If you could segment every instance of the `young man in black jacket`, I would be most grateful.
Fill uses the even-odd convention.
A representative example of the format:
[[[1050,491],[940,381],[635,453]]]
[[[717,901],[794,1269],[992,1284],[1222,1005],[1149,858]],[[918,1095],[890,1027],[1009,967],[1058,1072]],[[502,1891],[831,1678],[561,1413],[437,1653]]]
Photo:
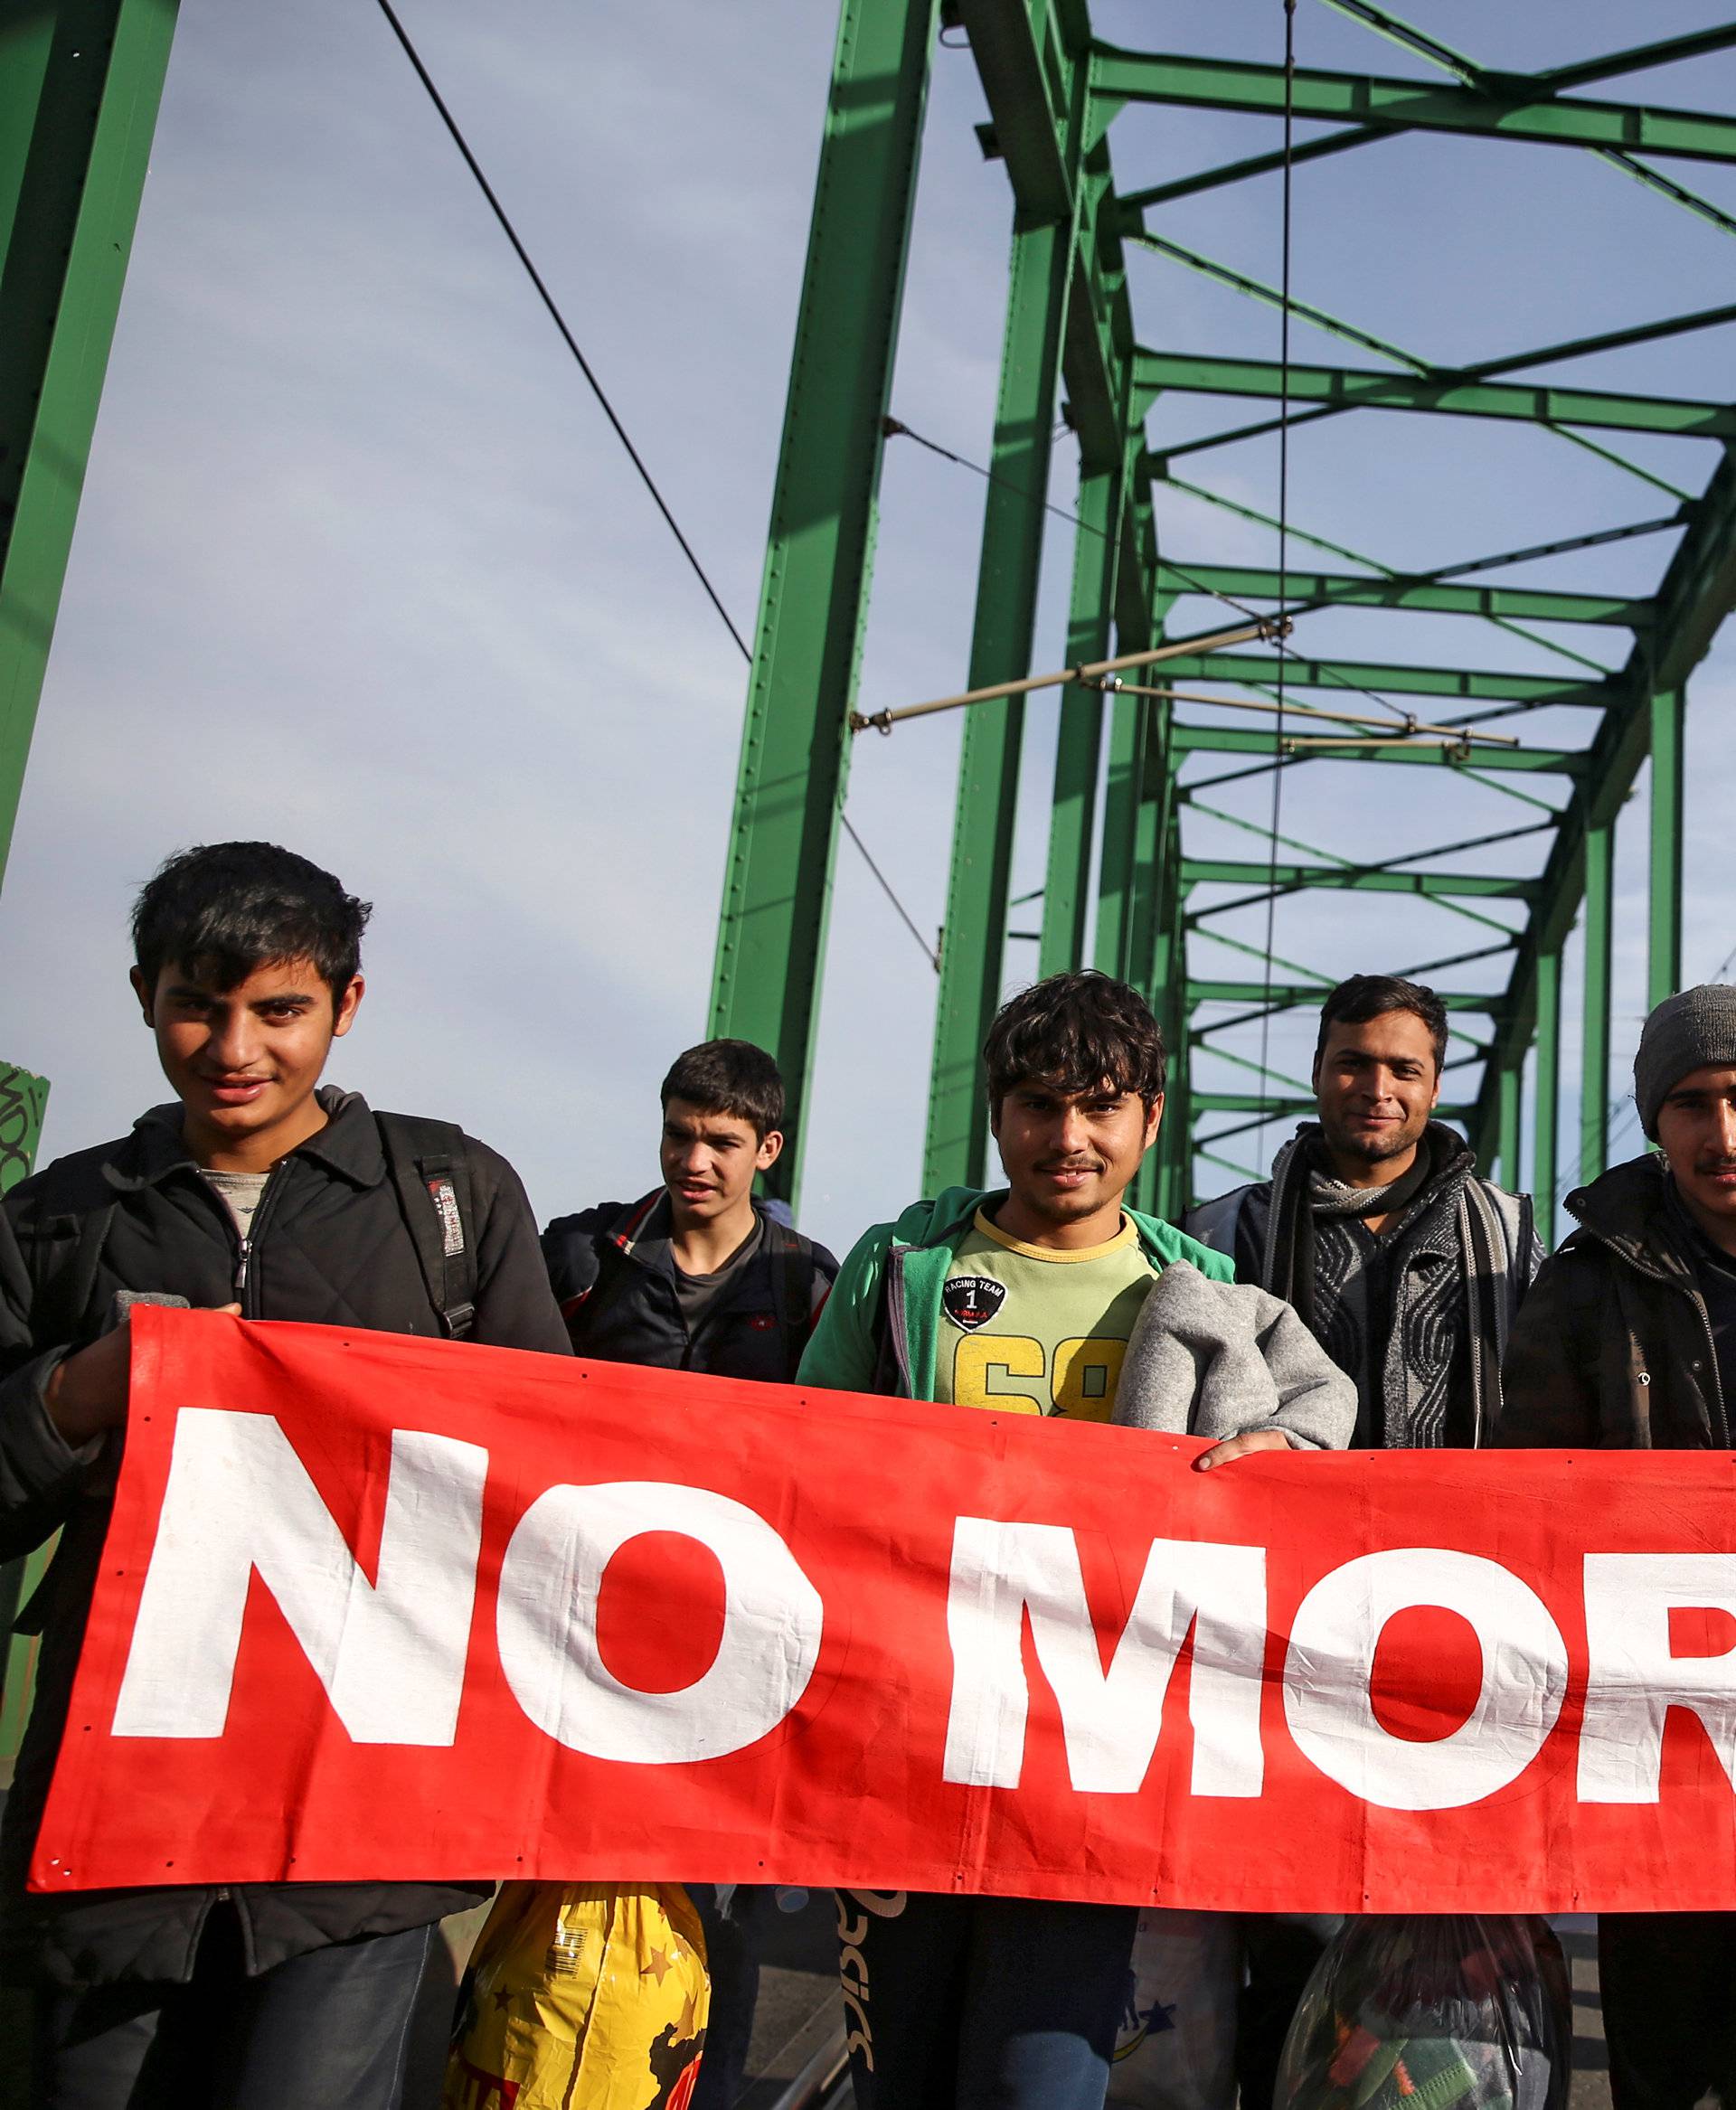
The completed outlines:
[[[752,1194],[754,1177],[775,1163],[783,1148],[784,1088],[774,1058],[750,1041],[718,1039],[679,1056],[662,1083],[661,1186],[634,1203],[605,1203],[551,1223],[542,1236],[545,1258],[574,1352],[584,1357],[773,1382],[791,1381],[838,1267],[831,1253],[788,1227]],[[771,1893],[756,1885],[720,1891],[696,1884],[692,1891],[706,1931],[712,1993],[706,2046],[693,2110],[724,2110],[741,2091],[759,1984],[758,1942]]]
[[[14,1558],[62,1531],[38,1606],[42,1636],[36,1698],[0,1834],[0,1928],[8,1975],[36,1986],[36,2100],[88,2110],[219,2101],[250,2110],[397,2110],[408,2022],[440,1918],[487,1894],[481,1884],[306,1884],[27,1895],[24,1879],[59,1744],[108,1516],[127,1403],[128,1327],[116,1292],[145,1293],[258,1318],[333,1323],[566,1353],[524,1192],[505,1161],[451,1127],[372,1113],[361,1097],[318,1084],[333,1040],[351,1030],[363,995],[359,943],[370,909],[317,866],[272,844],[231,842],[172,857],[137,898],[132,982],[175,1100],[144,1115],[127,1137],[60,1160],[11,1191],[0,1207],[0,1557]]]
[[[747,1041],[718,1039],[679,1055],[662,1083],[661,1185],[637,1201],[603,1203],[551,1222],[542,1239],[550,1276],[576,1355],[773,1382],[791,1380],[838,1267],[834,1256],[789,1227],[752,1193],[755,1176],[769,1169],[783,1151],[784,1085],[772,1055]]]
[[[1505,1405],[1495,1440],[1505,1446],[1730,1452],[1736,1406],[1736,987],[1708,984],[1669,996],[1646,1020],[1635,1060],[1635,1099],[1651,1151],[1609,1169],[1565,1199],[1579,1226],[1543,1267],[1514,1326],[1505,1370]],[[1597,1957],[1614,2110],[1688,2110],[1706,2097],[1736,2101],[1736,1913],[1665,1912],[1599,1915]]]

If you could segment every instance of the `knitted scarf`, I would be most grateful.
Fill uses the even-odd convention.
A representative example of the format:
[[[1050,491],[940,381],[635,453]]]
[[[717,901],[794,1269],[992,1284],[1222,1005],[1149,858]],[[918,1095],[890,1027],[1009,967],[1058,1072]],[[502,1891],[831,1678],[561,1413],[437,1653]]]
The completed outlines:
[[[1329,1354],[1354,1376],[1368,1374],[1358,1438],[1389,1447],[1437,1447],[1449,1439],[1449,1423],[1461,1440],[1480,1440],[1499,1402],[1498,1379],[1512,1305],[1506,1239],[1499,1218],[1474,1176],[1475,1156],[1452,1130],[1431,1121],[1410,1172],[1380,1189],[1353,1189],[1330,1177],[1319,1126],[1306,1124],[1276,1159],[1261,1258],[1262,1286],[1292,1303]],[[1389,1309],[1373,1313],[1357,1272],[1366,1266],[1367,1248],[1348,1230],[1346,1220],[1372,1214],[1398,1217],[1384,1237],[1382,1258],[1392,1286]],[[1451,1398],[1455,1365],[1468,1375],[1468,1398]]]

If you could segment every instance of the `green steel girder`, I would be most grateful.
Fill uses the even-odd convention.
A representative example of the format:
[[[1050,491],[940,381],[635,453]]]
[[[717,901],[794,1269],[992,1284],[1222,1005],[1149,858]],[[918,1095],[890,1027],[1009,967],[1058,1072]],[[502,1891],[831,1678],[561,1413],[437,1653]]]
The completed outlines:
[[[771,515],[713,975],[710,1032],[754,1040],[778,1055],[793,1138],[767,1182],[793,1203],[797,1186],[836,839],[847,779],[849,727],[873,560],[877,493],[938,0],[843,0]]]
[[[1061,702],[1039,956],[1039,977],[1064,970],[1084,956],[1089,913],[1094,811],[1104,711],[1103,692],[1070,683]],[[1074,666],[1100,659],[1108,652],[1124,501],[1123,477],[1115,470],[1099,469],[1082,472],[1079,505],[1081,532],[1075,537],[1074,567],[1068,637],[1068,663]]]
[[[924,1162],[925,1192],[981,1177],[988,1144],[987,1108],[980,1079],[980,1047],[999,998],[1024,713],[1022,699],[966,713],[943,942]],[[1071,221],[1028,221],[1022,213],[1015,219],[1002,377],[984,529],[967,685],[974,688],[1020,677],[1030,670],[1044,522],[1043,511],[1074,233]]]
[[[1554,93],[1646,69],[1675,63],[1736,45],[1736,25],[1726,24],[1704,31],[1694,32],[1545,71],[1534,77],[1539,87]]]
[[[1313,1097],[1277,1097],[1260,1093],[1196,1090],[1194,1095],[1194,1110],[1201,1113],[1265,1113],[1269,1116],[1314,1114],[1317,1109]],[[1467,1119],[1472,1110],[1468,1105],[1443,1103],[1437,1110],[1438,1116],[1448,1121]],[[1220,1135],[1203,1139],[1208,1143],[1223,1140]]]
[[[1300,122],[1345,122],[1373,128],[1436,131],[1572,147],[1596,147],[1718,163],[1736,161],[1736,116],[1581,99],[1556,100],[1553,90],[1523,76],[1511,77],[1510,91],[1498,96],[1465,87],[1440,87],[1422,80],[1297,67],[1291,78],[1289,108]],[[1154,102],[1282,118],[1287,106],[1286,73],[1282,66],[1124,50],[1099,41],[1092,46],[1091,91],[1108,106]]]
[[[1139,344],[1122,245],[1137,237],[1269,304],[1275,291],[1138,223],[1146,207],[1277,169],[1275,152],[1201,170],[1118,198],[1107,139],[1116,109],[1136,99],[1281,117],[1287,87],[1282,68],[1118,51],[1091,40],[1085,0],[961,0],[959,10],[989,105],[988,133],[1009,174],[1017,234],[970,670],[972,686],[1029,665],[1052,407],[1059,380],[1081,469],[1067,657],[1133,650],[1158,636],[1175,600],[1197,593],[1307,611],[1356,607],[1628,631],[1627,664],[1609,672],[1555,637],[1520,634],[1578,664],[1558,675],[1214,649],[1203,640],[1133,686],[1301,692],[1361,717],[1392,711],[1394,731],[1326,729],[1325,720],[1222,724],[1229,712],[1153,696],[1062,689],[1037,964],[1046,973],[1090,954],[1149,993],[1175,1051],[1168,1116],[1137,1192],[1170,1210],[1188,1198],[1197,1117],[1211,1112],[1268,1119],[1309,1104],[1260,1068],[1260,1095],[1202,1091],[1192,1075],[1198,1005],[1248,1006],[1224,1032],[1320,995],[1311,969],[1276,958],[1282,982],[1190,975],[1191,887],[1406,892],[1485,924],[1513,964],[1505,989],[1452,994],[1455,1013],[1483,1013],[1494,1027],[1476,1102],[1447,1109],[1516,1178],[1522,1133],[1533,1137],[1540,1181],[1558,1154],[1561,945],[1583,890],[1590,834],[1599,951],[1610,942],[1607,881],[1615,815],[1647,751],[1655,751],[1649,983],[1656,994],[1679,973],[1683,697],[1686,678],[1736,594],[1736,404],[1528,378],[1531,371],[1731,323],[1736,303],[1454,368],[1433,364],[1320,311],[1291,305],[1404,370],[1297,363],[1285,380],[1270,360]],[[1143,411],[1163,391],[1260,399],[1295,423],[1359,407],[1531,422],[1672,491],[1673,513],[1416,575],[1290,529],[1295,544],[1370,572],[1215,563],[1191,568],[1159,558],[1153,488],[1192,490],[1144,440]],[[1296,145],[1297,163],[1413,131],[1570,145],[1603,158],[1730,231],[1736,219],[1633,156],[1736,161],[1736,117],[1598,99],[1561,90],[1736,42],[1735,25],[1524,78],[1492,72],[1362,0],[1344,8],[1450,72],[1451,85],[1307,68],[1290,77],[1297,120],[1349,128]],[[1182,840],[1190,756],[1247,757],[1223,781],[1319,759],[1437,767],[1535,806],[1552,842],[1541,876],[1519,877],[1349,863],[1322,845],[1319,864],[1189,857]],[[966,720],[926,1171],[930,1183],[976,1177],[984,1153],[976,1049],[999,992],[1021,749],[1044,712],[988,705]],[[1477,585],[1468,576],[1674,528],[1683,535],[1657,596]],[[1585,748],[1505,746],[1401,729],[1563,707],[1592,711]],[[1706,493],[1694,499],[1589,435],[1622,433],[1709,439],[1725,451]],[[1590,1069],[1610,1056],[1608,977],[1594,963],[1586,1035]],[[1531,911],[1513,929],[1465,904],[1478,898]],[[1521,786],[1528,774],[1561,778],[1566,797],[1543,801]],[[1521,1090],[1533,1026],[1542,1031],[1533,1095]],[[1584,1143],[1589,1163],[1601,1116],[1588,1091]],[[850,0],[850,8],[909,6],[910,0]],[[1237,945],[1209,923],[1195,938]],[[1200,494],[1255,520],[1244,503]]]
[[[1200,590],[1236,600],[1282,601],[1292,616],[1326,606],[1353,606],[1458,614],[1491,619],[1530,620],[1646,629],[1655,619],[1650,601],[1617,596],[1498,587],[1472,587],[1425,577],[1371,577],[1288,569],[1283,576],[1268,568],[1206,563],[1159,561],[1159,589],[1177,595]]]
[[[1188,977],[1186,986],[1189,1003],[1271,1004],[1287,1008],[1305,1008],[1320,1004],[1330,985],[1278,982],[1269,985],[1253,981]],[[1437,991],[1446,1009],[1490,1015],[1497,1013],[1505,998],[1489,993]]]
[[[1459,371],[1434,367],[1421,373],[1292,363],[1286,390],[1284,367],[1270,361],[1161,353],[1141,347],[1134,363],[1140,412],[1165,392],[1288,400],[1299,404],[1325,404],[1339,410],[1383,410],[1569,425],[1668,436],[1722,439],[1736,434],[1736,407],[1716,402],[1591,390],[1554,382],[1526,383],[1482,380]]]
[[[1467,764],[1458,749],[1439,744],[1356,738],[1323,741],[1312,739],[1308,758],[1366,761],[1505,773],[1515,772],[1580,777],[1590,767],[1584,751],[1524,748],[1476,747]],[[1297,735],[1287,732],[1280,743],[1278,734],[1234,727],[1177,725],[1172,741],[1177,755],[1192,752],[1215,752],[1270,757],[1293,754]]]
[[[1279,863],[1271,865],[1250,861],[1184,857],[1180,867],[1183,886],[1214,884],[1272,887],[1286,890],[1304,888],[1407,893],[1429,897],[1508,899],[1530,902],[1539,899],[1540,881],[1499,875],[1431,871],[1417,872],[1367,867]]]
[[[1351,690],[1477,702],[1516,702],[1537,707],[1606,707],[1615,700],[1612,674],[1607,682],[1566,681],[1555,676],[1341,660],[1321,660],[1291,652],[1282,661],[1283,678],[1291,689]],[[1164,661],[1160,670],[1165,686],[1194,682],[1269,685],[1278,680],[1280,664],[1278,655],[1227,651],[1208,651]]]
[[[1618,704],[1605,713],[1562,817],[1543,875],[1544,893],[1516,947],[1504,1020],[1474,1116],[1473,1141],[1492,1131],[1495,1117],[1494,1078],[1521,1062],[1539,1017],[1539,959],[1561,951],[1587,892],[1587,834],[1611,825],[1646,756],[1653,731],[1653,697],[1679,692],[1736,601],[1736,457],[1726,452],[1703,497],[1691,511],[1690,523],[1656,597],[1656,627],[1649,645],[1637,648],[1621,677]],[[1679,888],[1680,836],[1671,859]]]
[[[5,871],[175,29],[177,0],[12,0],[0,10],[0,874]]]
[[[995,139],[1007,158],[1015,203],[1000,388],[967,681],[976,688],[1029,672],[1039,582],[1055,402],[1061,381],[1088,409],[1085,459],[1118,469],[1125,458],[1126,383],[1117,384],[1116,295],[1098,249],[1093,203],[1108,191],[1107,149],[1090,158],[1085,65],[1069,57],[1060,16],[1052,5],[1010,10],[995,0],[968,0],[961,11],[967,34],[986,47]],[[989,1140],[980,1075],[980,1045],[999,998],[1024,716],[1022,702],[967,714],[959,769],[924,1153],[924,1190],[965,1183],[984,1174]],[[1085,770],[1076,770],[1075,837],[1085,831]],[[1090,850],[1073,841],[1072,869],[1081,870]],[[1082,250],[1091,250],[1096,268],[1081,268]],[[1123,287],[1120,319],[1130,343]]]

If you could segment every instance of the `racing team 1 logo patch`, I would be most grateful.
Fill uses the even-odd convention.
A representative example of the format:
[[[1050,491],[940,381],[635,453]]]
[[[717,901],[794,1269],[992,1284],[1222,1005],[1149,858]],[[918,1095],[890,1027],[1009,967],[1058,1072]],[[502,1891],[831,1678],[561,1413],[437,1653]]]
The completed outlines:
[[[951,1277],[946,1282],[943,1292],[943,1309],[955,1324],[967,1333],[975,1332],[995,1317],[1006,1297],[1005,1285],[983,1276],[968,1275]]]

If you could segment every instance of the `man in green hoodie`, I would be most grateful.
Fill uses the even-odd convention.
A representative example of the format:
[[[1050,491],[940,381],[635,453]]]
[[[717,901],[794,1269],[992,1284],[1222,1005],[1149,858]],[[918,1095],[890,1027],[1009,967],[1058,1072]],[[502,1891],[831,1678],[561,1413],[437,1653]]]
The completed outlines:
[[[1008,1182],[998,1193],[952,1189],[868,1231],[847,1258],[800,1366],[799,1383],[1075,1419],[1110,1421],[1127,1342],[1149,1289],[1165,1266],[1186,1260],[1214,1282],[1233,1281],[1232,1263],[1159,1220],[1124,1209],[1123,1198],[1160,1126],[1165,1070],[1165,1042],[1148,1006],[1132,987],[1095,972],[1054,975],[1011,1001],[995,1019],[984,1051],[991,1125]],[[857,2110],[1099,2110],[1127,1983],[1136,1908],[981,1897],[847,1891],[838,1894]],[[1287,1446],[1284,1434],[1271,1428],[1231,1437],[1198,1457],[1204,1468],[1252,1450]]]

